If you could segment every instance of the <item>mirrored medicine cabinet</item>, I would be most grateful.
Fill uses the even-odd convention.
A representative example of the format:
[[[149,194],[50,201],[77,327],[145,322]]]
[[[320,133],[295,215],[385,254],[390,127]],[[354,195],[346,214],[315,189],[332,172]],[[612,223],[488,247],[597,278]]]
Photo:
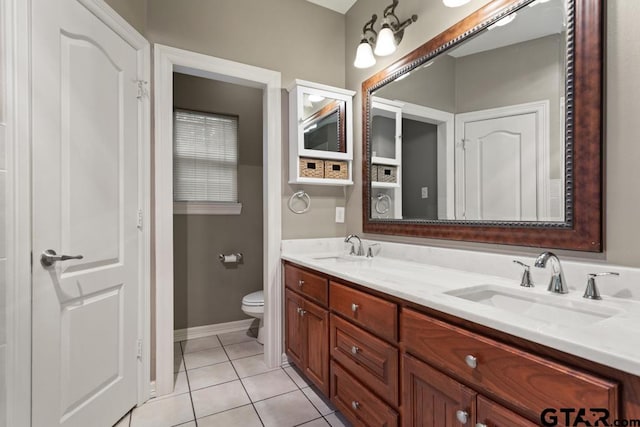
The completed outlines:
[[[352,171],[353,153],[353,109],[352,100],[355,92],[348,90],[302,80],[296,80],[294,85],[289,89],[289,111],[290,163],[289,161],[290,184],[339,185],[353,185]]]

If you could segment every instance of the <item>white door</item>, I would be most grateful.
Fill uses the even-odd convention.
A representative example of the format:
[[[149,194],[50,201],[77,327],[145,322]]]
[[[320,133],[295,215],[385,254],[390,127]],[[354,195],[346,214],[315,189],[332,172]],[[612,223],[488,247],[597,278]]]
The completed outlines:
[[[462,161],[457,164],[462,167],[462,188],[458,187],[463,195],[463,211],[459,214],[468,220],[481,220],[536,221],[538,216],[538,184],[536,113],[526,113],[512,116],[465,122],[463,129]]]
[[[138,52],[85,6],[92,2],[84,0],[32,0],[32,44],[33,216],[32,220],[33,258],[33,341],[32,376],[32,423],[34,427],[71,426],[84,427],[110,426],[137,403],[139,290],[141,286],[139,259],[142,235],[137,227],[140,204],[139,165],[139,103],[137,90]],[[48,268],[41,263],[41,254],[48,249],[64,255],[82,255],[83,259],[58,261]]]

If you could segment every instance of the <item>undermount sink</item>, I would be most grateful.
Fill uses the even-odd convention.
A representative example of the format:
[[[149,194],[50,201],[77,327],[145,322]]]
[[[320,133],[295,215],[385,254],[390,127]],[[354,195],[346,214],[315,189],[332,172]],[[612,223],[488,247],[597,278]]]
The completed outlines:
[[[331,255],[329,256],[325,256],[315,257],[311,258],[316,261],[321,261],[341,263],[348,263],[362,261],[367,260],[367,258],[363,256],[347,255]]]
[[[482,285],[445,292],[446,294],[474,302],[504,310],[530,318],[543,321],[547,323],[576,325],[577,324],[592,324],[611,317],[621,313],[621,311],[606,307],[597,307],[594,302],[584,302],[572,300],[560,295],[551,295],[527,294],[525,290],[517,289],[513,290],[491,285]]]

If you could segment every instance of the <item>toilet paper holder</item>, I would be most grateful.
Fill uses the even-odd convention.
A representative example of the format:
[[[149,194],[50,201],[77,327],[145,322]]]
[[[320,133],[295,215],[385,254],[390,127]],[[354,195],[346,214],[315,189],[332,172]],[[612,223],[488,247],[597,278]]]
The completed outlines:
[[[237,263],[241,262],[243,258],[243,254],[238,252],[239,253],[234,253],[226,255],[222,254],[218,255],[219,260],[224,263]]]

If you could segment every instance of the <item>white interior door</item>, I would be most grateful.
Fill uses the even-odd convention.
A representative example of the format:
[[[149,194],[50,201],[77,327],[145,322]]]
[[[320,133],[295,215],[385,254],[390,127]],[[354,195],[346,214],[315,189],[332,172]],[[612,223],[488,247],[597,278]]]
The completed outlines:
[[[33,292],[32,423],[33,427],[70,426],[110,426],[137,403],[139,290],[141,286],[139,260],[142,234],[137,226],[140,206],[139,153],[138,60],[137,51],[86,7],[86,0],[32,0],[33,216]],[[48,249],[67,255],[82,255],[83,259],[58,261],[48,268],[41,263],[41,254]]]
[[[464,219],[471,220],[487,220],[536,221],[538,216],[538,203],[537,128],[536,113],[527,113],[490,119],[464,122],[463,153],[462,165],[464,205],[463,211]]]

